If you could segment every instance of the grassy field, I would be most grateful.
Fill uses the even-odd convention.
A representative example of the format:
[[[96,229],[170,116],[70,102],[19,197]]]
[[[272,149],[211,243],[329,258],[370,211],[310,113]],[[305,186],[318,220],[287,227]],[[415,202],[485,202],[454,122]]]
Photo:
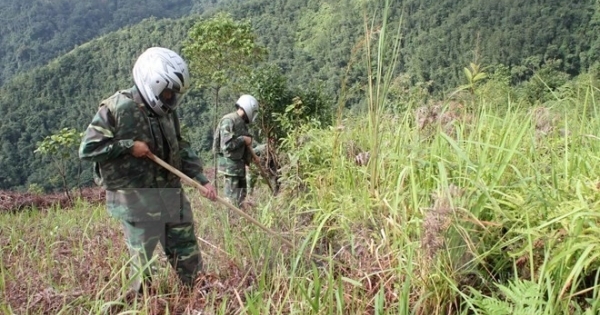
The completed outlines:
[[[162,254],[157,256],[159,275],[153,282],[155,293],[121,309],[129,314],[597,314],[600,309],[598,292],[600,243],[599,208],[600,168],[598,164],[600,117],[594,80],[581,80],[556,100],[539,106],[525,106],[504,98],[482,96],[410,109],[399,115],[381,112],[376,125],[370,119],[346,118],[330,129],[304,125],[284,143],[283,191],[273,198],[264,184],[252,196],[257,204],[249,214],[296,245],[293,249],[246,221],[233,215],[222,206],[208,202],[188,188],[196,212],[197,230],[207,272],[190,292],[179,287]],[[81,202],[71,209],[26,210],[0,214],[0,312],[8,314],[99,314],[111,307],[127,285],[127,257],[119,225],[106,214],[103,206]],[[329,257],[330,261],[307,258],[310,252]]]

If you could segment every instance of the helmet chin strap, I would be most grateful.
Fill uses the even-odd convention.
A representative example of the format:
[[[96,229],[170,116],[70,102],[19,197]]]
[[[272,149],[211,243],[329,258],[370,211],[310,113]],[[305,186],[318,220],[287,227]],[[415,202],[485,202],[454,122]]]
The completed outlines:
[[[134,94],[133,95],[133,100],[138,104],[143,104],[144,106],[152,116],[153,115],[161,116],[155,112],[149,104],[143,97],[139,91],[139,89],[136,84],[136,90]],[[163,104],[160,108],[167,114],[171,112],[171,108],[170,107]]]
[[[133,99],[135,103],[139,104],[143,104],[144,106],[148,111],[150,113],[153,115],[157,114],[152,110],[152,109],[148,103],[139,92],[139,89],[136,84],[136,91],[133,96]]]
[[[135,86],[135,92],[133,95],[133,100],[138,104],[144,104],[149,110],[150,108],[148,104],[139,91],[141,90],[139,88],[136,83]]]
[[[243,118],[246,124],[249,124],[250,122],[249,118],[244,109],[240,106],[236,104],[236,108],[239,109],[241,109],[243,113]]]

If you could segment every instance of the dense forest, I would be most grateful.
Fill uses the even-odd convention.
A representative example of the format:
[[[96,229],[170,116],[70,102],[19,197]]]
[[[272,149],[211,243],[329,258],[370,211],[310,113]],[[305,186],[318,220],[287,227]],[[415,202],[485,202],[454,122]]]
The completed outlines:
[[[0,19],[3,25],[0,34],[0,85],[18,73],[30,70],[34,67],[43,65],[53,58],[65,53],[94,38],[133,24],[139,23],[143,19],[150,17],[163,18],[176,18],[194,12],[199,13],[213,7],[218,1],[204,0],[169,0],[165,1],[151,0],[138,1],[128,0],[59,0],[47,1],[25,0],[3,0],[0,6]]]
[[[334,104],[343,93],[346,108],[360,109],[366,81],[365,38],[376,40],[380,25],[371,25],[372,17],[381,14],[383,1],[250,0],[244,1],[177,0],[132,2],[128,0],[104,1],[11,1],[2,5],[3,30],[0,35],[1,76],[0,105],[2,146],[0,150],[0,189],[25,189],[33,183],[48,189],[59,185],[48,180],[53,172],[50,163],[34,153],[38,141],[62,128],[84,129],[101,99],[119,89],[131,86],[130,71],[137,54],[150,45],[164,45],[179,50],[195,22],[221,9],[239,20],[250,19],[259,42],[268,49],[267,63],[279,66],[291,86],[322,91]],[[472,62],[483,67],[488,73],[501,75],[513,86],[538,84],[541,77],[550,88],[557,88],[569,78],[598,67],[600,40],[594,36],[600,29],[599,5],[595,0],[573,1],[567,6],[556,0],[525,2],[513,0],[494,1],[407,0],[392,2],[389,24],[392,30],[399,26],[400,58],[394,70],[397,95],[426,92],[431,98],[443,98],[464,82],[463,68]],[[210,98],[198,89],[189,95],[182,109],[184,122],[195,137],[195,147],[200,151],[208,151],[206,139],[210,139],[210,125],[197,123],[206,121]],[[539,89],[528,88],[529,93],[541,93],[530,99],[543,101],[543,93],[548,89],[543,86]],[[224,94],[223,103],[231,102],[234,94]],[[79,166],[74,162],[70,174],[75,174]],[[83,181],[90,176],[84,172]]]

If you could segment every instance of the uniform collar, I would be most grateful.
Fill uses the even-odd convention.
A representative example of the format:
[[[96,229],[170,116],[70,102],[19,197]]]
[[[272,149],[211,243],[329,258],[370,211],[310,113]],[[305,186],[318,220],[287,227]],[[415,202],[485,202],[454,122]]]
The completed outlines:
[[[135,86],[131,88],[130,91],[131,92],[133,101],[138,104],[141,105],[145,104],[145,103],[142,98],[142,97],[137,88]]]

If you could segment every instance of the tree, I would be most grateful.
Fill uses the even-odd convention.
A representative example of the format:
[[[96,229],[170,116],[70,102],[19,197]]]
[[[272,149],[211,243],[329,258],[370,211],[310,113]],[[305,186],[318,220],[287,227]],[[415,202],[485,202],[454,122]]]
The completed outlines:
[[[244,77],[250,73],[252,65],[264,59],[267,53],[266,49],[256,43],[256,35],[253,33],[251,23],[247,20],[237,22],[227,13],[219,13],[210,19],[198,21],[189,31],[188,38],[182,50],[190,65],[197,87],[210,89],[214,94],[214,118],[213,127],[217,128],[219,101],[219,93],[223,87],[236,82],[236,78]],[[216,151],[213,155],[215,167],[215,179],[217,175]]]
[[[81,140],[82,135],[72,128],[64,128],[52,135],[46,137],[43,141],[39,143],[37,148],[34,152],[51,157],[57,171],[62,181],[64,190],[69,200],[73,200],[69,192],[67,171],[68,169],[67,165],[77,153],[77,147]],[[81,162],[79,159],[79,172],[81,172]],[[79,186],[79,181],[76,185]]]
[[[257,133],[266,139],[273,139],[277,142],[286,136],[287,131],[274,119],[278,115],[284,114],[286,109],[292,102],[295,95],[289,90],[287,79],[280,68],[272,64],[268,64],[255,69],[250,76],[251,92],[256,95],[261,106],[255,128],[259,129]]]
[[[254,70],[250,77],[250,91],[256,95],[261,107],[254,127],[258,129],[258,134],[267,139],[277,144],[295,130],[299,125],[312,121],[323,126],[331,124],[332,106],[318,83],[309,84],[307,88],[290,88],[287,79],[280,68],[271,64],[267,64]]]

